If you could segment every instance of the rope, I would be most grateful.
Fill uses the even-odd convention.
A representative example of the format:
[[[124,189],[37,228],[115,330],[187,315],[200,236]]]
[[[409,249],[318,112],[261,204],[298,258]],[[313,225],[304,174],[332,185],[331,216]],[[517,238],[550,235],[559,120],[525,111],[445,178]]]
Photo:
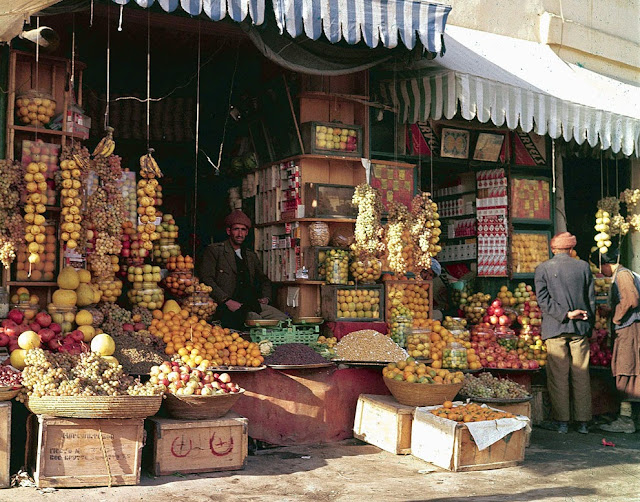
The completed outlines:
[[[196,253],[197,218],[198,184],[198,172],[199,150],[199,138],[200,116],[200,87],[201,65],[201,21],[198,21],[198,40],[197,63],[196,105],[195,144],[194,195],[194,202],[192,222],[193,233],[192,242],[192,255],[195,259]]]
[[[75,96],[74,92],[75,88],[75,44],[76,44],[75,40],[76,36],[75,19],[75,12],[72,16],[72,42],[71,65],[71,75],[70,79],[71,83],[71,92],[75,101]],[[75,136],[71,134],[71,144],[73,149],[75,142]]]
[[[36,54],[36,84],[35,88],[39,93],[39,60],[40,46],[39,42],[40,34],[39,30],[40,24],[40,18],[39,15],[36,19]],[[35,140],[37,143],[38,137],[38,128],[36,128],[35,135]],[[30,277],[31,273],[31,265],[30,267],[28,276]]]
[[[147,80],[146,85],[147,83],[146,116],[146,129],[147,151],[150,147],[150,63],[151,59],[150,54],[150,11],[151,10],[147,9],[147,76],[146,74]]]
[[[101,449],[107,470],[108,480],[108,488],[112,488],[112,475],[109,461],[105,446],[103,437],[101,427],[99,427],[99,438],[101,446]]]
[[[602,151],[600,151],[600,160],[601,188],[601,199],[604,198],[604,181],[603,166]]]
[[[118,32],[120,32],[122,31],[123,13],[124,4],[121,4],[120,6],[119,21],[118,28]]]
[[[555,195],[556,191],[556,146],[555,139],[552,139],[552,191]]]
[[[91,0],[90,9],[90,26],[91,28],[93,24],[94,10],[94,0]]]
[[[104,118],[104,130],[108,125],[109,121],[110,101],[110,6],[107,9],[107,38],[106,61],[106,104]]]

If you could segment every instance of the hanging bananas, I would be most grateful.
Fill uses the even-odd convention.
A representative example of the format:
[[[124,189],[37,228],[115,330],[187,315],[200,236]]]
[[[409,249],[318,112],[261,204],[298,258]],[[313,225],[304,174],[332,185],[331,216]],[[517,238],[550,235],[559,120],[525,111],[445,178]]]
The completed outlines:
[[[161,178],[163,175],[156,161],[152,155],[155,150],[152,148],[148,148],[148,153],[140,157],[140,173],[141,177],[146,178]]]
[[[115,148],[115,142],[113,138],[114,129],[109,126],[106,129],[106,136],[103,138],[101,140],[96,147],[92,155],[94,157],[98,157],[98,156],[106,158],[110,156],[114,152]]]

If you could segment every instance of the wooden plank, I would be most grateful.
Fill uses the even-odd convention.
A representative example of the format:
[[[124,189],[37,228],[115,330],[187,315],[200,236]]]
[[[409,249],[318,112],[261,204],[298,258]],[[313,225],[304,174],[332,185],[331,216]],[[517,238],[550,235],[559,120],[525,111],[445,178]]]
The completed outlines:
[[[31,444],[27,444],[27,452],[32,451],[35,442],[35,453],[27,453],[37,487],[77,487],[131,485],[139,485],[140,477],[141,456],[144,434],[144,419],[65,419],[49,417],[40,415],[29,420],[31,426],[30,437]]]
[[[392,396],[382,395],[371,395],[363,394],[358,399],[354,424],[354,437],[394,454],[411,454],[411,428],[415,407],[400,405]]]
[[[10,486],[10,465],[11,443],[11,428],[12,406],[11,400],[4,402],[0,402],[0,488],[6,488]]]
[[[248,451],[248,420],[231,411],[224,418],[209,420],[180,420],[160,418],[148,418],[153,438],[152,451],[152,471],[154,475],[169,475],[177,472],[182,473],[213,472],[217,471],[238,470],[244,468]]]

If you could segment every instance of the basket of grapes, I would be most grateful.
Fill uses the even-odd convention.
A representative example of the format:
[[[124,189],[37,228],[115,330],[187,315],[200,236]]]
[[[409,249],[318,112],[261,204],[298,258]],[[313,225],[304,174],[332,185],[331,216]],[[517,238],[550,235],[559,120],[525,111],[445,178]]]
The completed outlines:
[[[144,384],[124,373],[122,367],[110,356],[104,357],[95,352],[88,352],[77,354],[45,352],[41,349],[33,349],[28,351],[25,357],[25,367],[22,373],[22,380],[26,395],[23,399],[26,406],[32,413],[57,417],[80,418],[144,418],[157,414],[162,402],[163,387],[149,382]]]
[[[491,403],[512,404],[530,401],[532,397],[522,385],[507,379],[499,379],[487,372],[483,372],[478,377],[468,374],[466,375],[460,392],[460,396],[475,402],[486,403]]]

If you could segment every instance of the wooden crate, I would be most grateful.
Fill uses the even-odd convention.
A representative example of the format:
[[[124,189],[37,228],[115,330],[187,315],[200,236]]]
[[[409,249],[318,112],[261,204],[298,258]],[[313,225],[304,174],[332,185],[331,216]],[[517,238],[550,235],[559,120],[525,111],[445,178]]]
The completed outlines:
[[[6,488],[10,486],[10,464],[11,442],[11,420],[12,404],[10,400],[5,402],[0,402],[0,488]]]
[[[37,487],[81,487],[131,485],[137,485],[140,481],[141,455],[144,442],[144,419],[77,419],[57,418],[40,415],[29,415],[27,423],[27,440],[26,461],[33,475]]]
[[[533,397],[531,403],[531,415],[532,425],[537,425],[549,419],[551,414],[551,407],[549,394],[545,385],[536,385],[531,387],[531,392]]]
[[[329,322],[338,321],[367,322],[384,321],[384,286],[381,284],[372,284],[370,285],[362,285],[358,286],[348,285],[324,285],[321,287],[322,311],[322,317]],[[339,316],[340,312],[338,308],[338,290],[346,290],[350,291],[365,290],[378,292],[378,301],[377,308],[378,316],[362,317],[345,317]]]
[[[420,295],[426,300],[427,311],[418,313],[412,312],[414,321],[419,318],[432,318],[433,307],[432,281],[412,280],[389,280],[384,282],[385,292],[386,320],[390,322],[392,315],[392,308],[400,304],[409,307],[410,303],[404,300],[404,291],[408,288],[414,288],[418,286]],[[403,296],[398,296],[399,291]]]
[[[517,415],[527,416],[531,421],[532,406],[530,401],[520,403],[492,403],[491,407],[507,412]],[[530,446],[531,429],[525,432],[525,446],[528,447]]]
[[[525,446],[525,433],[523,429],[514,432],[481,451],[477,447],[466,425],[458,423],[455,427],[453,434],[448,430],[440,429],[438,419],[428,411],[416,410],[412,426],[412,432],[411,451],[414,456],[448,470],[456,472],[495,469],[514,466],[524,460]]]
[[[354,424],[354,437],[394,454],[411,454],[411,428],[415,407],[400,404],[390,395],[376,395],[362,394],[358,399]]]
[[[145,462],[149,461],[151,472],[157,476],[178,473],[194,473],[244,469],[248,450],[248,420],[233,412],[229,412],[225,417],[211,420],[180,420],[160,418],[148,418],[149,435],[151,439],[149,447],[150,454]]]

